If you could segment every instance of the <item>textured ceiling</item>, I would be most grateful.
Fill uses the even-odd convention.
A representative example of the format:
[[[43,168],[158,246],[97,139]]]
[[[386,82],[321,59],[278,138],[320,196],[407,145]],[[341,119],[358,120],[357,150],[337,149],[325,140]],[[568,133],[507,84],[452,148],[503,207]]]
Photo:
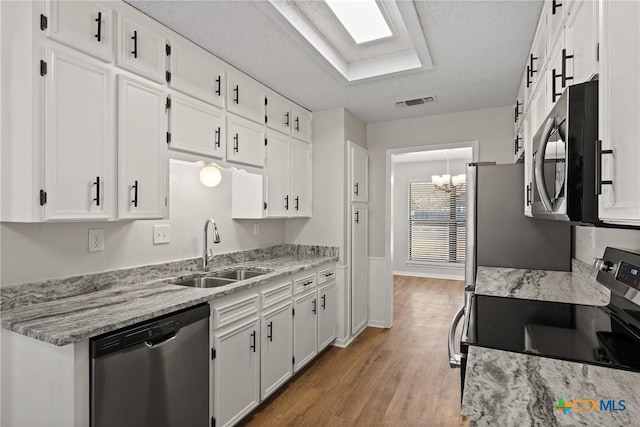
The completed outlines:
[[[520,78],[533,37],[542,5],[541,0],[497,1],[414,1],[434,63],[434,69],[356,83],[347,84],[339,80],[328,64],[310,52],[313,48],[305,41],[283,30],[269,18],[261,7],[250,1],[127,1],[132,5],[280,93],[312,111],[345,107],[366,123],[508,105],[514,102]],[[415,107],[395,107],[395,101],[434,95],[438,102]]]

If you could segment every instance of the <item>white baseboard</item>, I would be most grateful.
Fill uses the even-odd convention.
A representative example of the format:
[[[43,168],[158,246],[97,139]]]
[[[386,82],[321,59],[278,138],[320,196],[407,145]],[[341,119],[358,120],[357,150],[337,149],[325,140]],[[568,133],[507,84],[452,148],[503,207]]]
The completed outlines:
[[[368,328],[369,327],[380,328],[388,328],[385,322],[384,321],[376,320],[372,320],[367,323]]]
[[[394,271],[393,274],[396,275],[414,277],[431,278],[440,279],[457,280],[464,281],[464,270],[461,275],[449,274],[443,274],[425,273],[398,271]]]
[[[343,338],[338,338],[333,342],[332,346],[341,348],[345,348],[356,338],[366,329],[366,326],[362,328],[354,335]]]

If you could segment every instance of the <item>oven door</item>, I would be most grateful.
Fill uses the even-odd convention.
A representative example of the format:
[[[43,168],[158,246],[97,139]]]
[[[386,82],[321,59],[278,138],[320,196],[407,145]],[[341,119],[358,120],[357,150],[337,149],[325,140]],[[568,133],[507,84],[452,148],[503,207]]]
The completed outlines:
[[[535,184],[533,193],[532,216],[560,220],[569,220],[567,213],[567,176],[566,118],[560,117],[554,117],[553,110],[534,137],[533,167]]]

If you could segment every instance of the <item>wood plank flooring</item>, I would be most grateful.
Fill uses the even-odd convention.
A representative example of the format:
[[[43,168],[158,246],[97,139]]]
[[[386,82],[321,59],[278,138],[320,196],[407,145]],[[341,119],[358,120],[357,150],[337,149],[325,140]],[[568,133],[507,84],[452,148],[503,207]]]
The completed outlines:
[[[396,276],[394,280],[394,326],[390,329],[367,328],[347,349],[331,347],[244,420],[241,425],[248,426],[461,426],[460,407],[460,370],[450,369],[448,364],[447,341],[448,326],[456,311],[463,304],[464,282]]]

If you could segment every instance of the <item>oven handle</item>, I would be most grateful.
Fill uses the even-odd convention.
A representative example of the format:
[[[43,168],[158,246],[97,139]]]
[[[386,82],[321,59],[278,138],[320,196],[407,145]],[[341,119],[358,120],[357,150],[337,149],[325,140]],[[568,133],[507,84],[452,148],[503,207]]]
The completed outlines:
[[[553,208],[552,203],[546,188],[544,174],[544,160],[546,148],[555,123],[554,118],[548,118],[544,125],[543,131],[541,135],[542,137],[537,151],[538,157],[537,161],[534,160],[535,164],[535,178],[536,186],[542,202],[545,208],[548,212],[552,212]]]
[[[449,360],[449,364],[451,368],[461,368],[461,354],[455,354],[455,333],[458,325],[461,319],[463,318],[465,310],[465,306],[462,306],[457,312],[454,317],[451,323],[449,331],[448,344]]]

